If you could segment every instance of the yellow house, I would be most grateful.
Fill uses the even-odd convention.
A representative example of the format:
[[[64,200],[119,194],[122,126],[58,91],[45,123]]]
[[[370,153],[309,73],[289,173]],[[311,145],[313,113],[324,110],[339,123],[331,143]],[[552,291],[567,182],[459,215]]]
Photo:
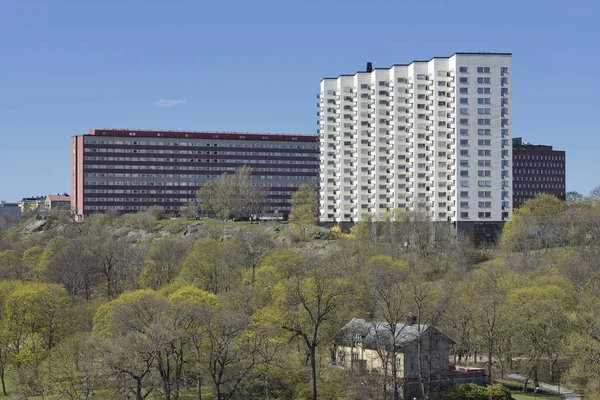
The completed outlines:
[[[368,321],[364,319],[354,318],[335,334],[334,340],[336,363],[345,368],[351,368],[358,371],[376,372],[391,371],[392,356],[396,353],[397,373],[397,378],[403,381],[417,379],[424,374],[428,376],[435,376],[450,372],[449,355],[453,341],[441,333],[433,326],[414,323],[414,320],[390,326],[387,322],[377,321]],[[419,371],[419,355],[421,362]]]

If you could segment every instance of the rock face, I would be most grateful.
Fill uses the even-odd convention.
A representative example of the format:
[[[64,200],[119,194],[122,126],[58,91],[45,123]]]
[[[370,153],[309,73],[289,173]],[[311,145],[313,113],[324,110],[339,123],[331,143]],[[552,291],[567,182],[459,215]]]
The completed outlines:
[[[25,233],[39,232],[43,230],[46,225],[48,224],[48,220],[44,219],[40,219],[42,220],[37,220],[29,224],[24,228],[22,232]]]
[[[204,222],[197,222],[195,223],[190,225],[186,227],[184,231],[180,234],[184,237],[186,237],[197,236],[202,229],[204,225]]]
[[[152,235],[154,234],[143,231],[130,231],[124,238],[126,243],[133,244],[148,241]]]
[[[321,240],[328,239],[330,235],[330,233],[327,229],[316,227],[308,230],[307,235],[310,238],[314,240]]]

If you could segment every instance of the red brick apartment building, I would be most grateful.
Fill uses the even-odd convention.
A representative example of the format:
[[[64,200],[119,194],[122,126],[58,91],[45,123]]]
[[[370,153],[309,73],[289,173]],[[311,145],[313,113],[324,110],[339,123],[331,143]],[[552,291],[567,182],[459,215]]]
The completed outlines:
[[[552,146],[546,145],[535,145],[523,142],[521,138],[513,138],[513,208],[518,208],[527,200],[539,194],[551,194],[562,200],[565,200],[566,190],[566,168],[565,151],[554,150]]]
[[[251,133],[175,131],[116,129],[92,129],[87,134],[73,136],[71,142],[71,206],[79,216],[111,210],[123,212],[137,212],[153,205],[163,206],[168,212],[177,212],[195,199],[197,189],[208,179],[214,179],[225,173],[231,173],[245,165],[250,166],[256,185],[267,189],[271,209],[287,214],[290,207],[290,197],[300,184],[318,185],[319,162],[319,137],[314,135],[271,134]]]

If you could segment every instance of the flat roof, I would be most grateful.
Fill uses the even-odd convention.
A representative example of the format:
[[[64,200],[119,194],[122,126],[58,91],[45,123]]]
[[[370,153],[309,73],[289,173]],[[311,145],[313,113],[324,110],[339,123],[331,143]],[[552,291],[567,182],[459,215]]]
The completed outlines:
[[[246,132],[225,132],[203,131],[167,130],[134,129],[124,128],[107,128],[105,129],[90,129],[87,134],[91,136],[122,137],[153,137],[193,139],[208,139],[249,140],[284,141],[315,142],[319,142],[319,135],[315,134],[266,133]],[[87,136],[85,135],[76,135],[79,136]]]
[[[408,66],[412,64],[417,63],[429,62],[435,59],[448,59],[454,56],[459,55],[466,55],[489,56],[512,56],[512,53],[505,53],[483,52],[457,52],[449,56],[443,56],[433,57],[428,60],[416,60],[411,62],[407,64],[394,64],[387,68],[377,67],[379,68],[373,68],[373,71],[380,69],[390,69],[394,67],[401,66]],[[321,81],[328,79],[337,79],[344,76],[354,76],[359,73],[370,73],[366,71],[358,71],[353,74],[341,74],[337,77],[324,77]]]

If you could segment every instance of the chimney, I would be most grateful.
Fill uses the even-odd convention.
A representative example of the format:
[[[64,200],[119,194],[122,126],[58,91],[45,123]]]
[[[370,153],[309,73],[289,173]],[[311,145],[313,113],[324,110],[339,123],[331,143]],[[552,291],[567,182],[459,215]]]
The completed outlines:
[[[369,73],[373,71],[372,62],[367,62],[366,72],[370,72]]]
[[[411,326],[416,324],[417,322],[417,316],[410,312],[407,316],[406,321],[406,325]]]

